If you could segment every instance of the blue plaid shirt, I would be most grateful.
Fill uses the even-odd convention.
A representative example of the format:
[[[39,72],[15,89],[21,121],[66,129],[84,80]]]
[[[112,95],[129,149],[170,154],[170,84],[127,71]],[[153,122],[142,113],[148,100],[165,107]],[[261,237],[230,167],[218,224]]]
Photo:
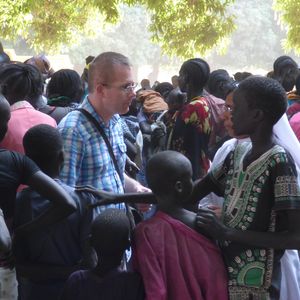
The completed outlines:
[[[119,115],[114,115],[106,126],[90,103],[87,96],[80,107],[84,108],[97,120],[104,130],[111,144],[122,175],[120,177],[115,169],[113,162],[110,156],[105,142],[96,127],[79,111],[72,111],[59,123],[58,128],[62,136],[64,144],[65,160],[64,165],[61,171],[60,176],[61,180],[68,185],[73,186],[91,185],[96,188],[117,193],[124,193],[124,172],[126,157],[126,146],[124,142],[122,128]]]

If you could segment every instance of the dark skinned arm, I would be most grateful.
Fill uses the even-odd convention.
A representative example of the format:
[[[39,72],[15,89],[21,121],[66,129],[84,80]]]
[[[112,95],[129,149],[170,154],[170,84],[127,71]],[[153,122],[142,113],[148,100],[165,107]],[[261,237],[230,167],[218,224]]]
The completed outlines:
[[[65,218],[75,211],[76,207],[74,202],[70,195],[58,184],[51,178],[40,171],[38,171],[32,176],[27,180],[27,184],[33,189],[37,191],[39,194],[47,199],[51,202],[51,206],[42,214],[35,219],[15,229],[15,234],[24,234],[29,233],[33,230],[37,229],[41,227],[48,226],[56,223]]]
[[[205,230],[214,238],[218,240],[227,240],[245,245],[262,248],[285,249],[300,249],[300,210],[287,210],[286,213],[288,225],[288,230],[280,232],[269,232],[243,231],[227,227],[217,218],[213,211],[204,209],[199,209],[196,219],[197,225]]]
[[[153,193],[133,193],[119,194],[115,194],[110,192],[102,191],[97,190],[92,187],[88,186],[85,186],[81,187],[76,187],[76,191],[80,191],[92,193],[96,198],[100,198],[98,202],[90,206],[91,208],[104,205],[112,204],[116,204],[124,202],[125,203],[144,203],[153,204],[157,203],[157,201]]]
[[[197,202],[212,192],[219,196],[223,196],[222,191],[219,190],[213,181],[210,175],[206,175],[203,179],[196,180],[194,183],[193,191],[191,197],[190,195],[189,203],[191,203],[192,204]]]

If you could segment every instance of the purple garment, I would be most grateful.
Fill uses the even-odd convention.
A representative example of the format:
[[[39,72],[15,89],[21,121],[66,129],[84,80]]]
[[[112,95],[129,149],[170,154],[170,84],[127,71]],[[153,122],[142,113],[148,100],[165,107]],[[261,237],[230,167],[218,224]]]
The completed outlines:
[[[142,280],[139,274],[137,273],[123,271],[118,268],[111,271],[102,278],[92,271],[85,271],[83,270],[74,272],[69,278],[67,282],[61,299],[66,300],[97,300],[101,299],[110,300],[140,300],[144,299],[144,289]]]

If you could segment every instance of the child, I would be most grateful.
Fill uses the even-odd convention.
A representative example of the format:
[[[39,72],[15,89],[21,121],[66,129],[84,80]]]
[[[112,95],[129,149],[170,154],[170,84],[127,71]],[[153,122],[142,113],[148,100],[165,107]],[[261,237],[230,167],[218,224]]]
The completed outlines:
[[[74,193],[73,188],[69,187],[58,180],[59,172],[63,162],[63,143],[59,131],[51,126],[43,124],[32,127],[24,136],[23,143],[26,155],[34,161],[45,174],[52,178],[71,196],[76,207],[76,211],[67,218],[58,223],[40,230],[21,240],[17,240],[18,247],[15,252],[17,263],[17,271],[19,283],[19,298],[23,300],[46,299],[58,299],[68,276],[77,269],[86,265],[89,256],[88,237],[90,227],[93,217],[92,211],[86,211],[86,205],[90,203],[90,199],[80,197]],[[17,227],[22,225],[30,221],[48,209],[50,205],[47,197],[38,194],[33,190],[29,188],[23,190],[17,197],[14,222]]]
[[[191,163],[184,155],[174,151],[165,151],[157,154],[149,160],[146,170],[148,184],[157,198],[158,206],[158,212],[150,219],[141,223],[136,227],[134,235],[133,259],[136,270],[140,272],[144,281],[146,293],[146,299],[151,300],[170,299],[175,300],[183,299],[190,300],[215,299],[227,299],[227,278],[223,261],[218,247],[209,239],[196,231],[195,224],[196,214],[183,208],[190,196],[193,188]]]
[[[61,300],[80,300],[86,299],[93,300],[100,299],[113,300],[126,299],[135,300],[144,299],[144,290],[141,278],[137,273],[122,271],[120,267],[124,251],[129,248],[130,244],[129,238],[130,228],[129,220],[123,211],[116,209],[106,209],[93,222],[91,230],[91,243],[97,253],[98,259],[98,264],[93,270],[85,271],[78,271],[72,274],[68,280]]]
[[[285,249],[299,249],[300,245],[299,235],[300,201],[300,194],[297,182],[297,172],[292,158],[285,149],[274,143],[272,130],[274,125],[286,111],[286,95],[284,89],[274,79],[259,77],[250,77],[241,83],[234,93],[232,115],[234,133],[239,136],[246,135],[250,137],[251,142],[239,143],[218,166],[213,167],[209,174],[201,181],[196,184],[192,198],[199,199],[209,191],[213,191],[225,197],[222,214],[222,223],[218,220],[213,212],[208,210],[200,210],[197,219],[197,223],[199,227],[206,230],[220,241],[229,275],[229,287],[230,299],[279,299],[280,275],[280,259]]]

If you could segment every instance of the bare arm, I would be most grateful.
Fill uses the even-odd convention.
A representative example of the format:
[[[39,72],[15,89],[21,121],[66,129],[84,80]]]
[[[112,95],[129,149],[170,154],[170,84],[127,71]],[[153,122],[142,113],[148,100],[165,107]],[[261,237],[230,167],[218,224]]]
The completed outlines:
[[[222,196],[222,192],[219,190],[218,190],[216,186],[212,180],[210,175],[206,175],[203,179],[200,179],[194,182],[194,185],[192,194],[189,201],[191,203],[195,203],[202,199],[202,198],[206,196],[210,193],[213,192],[219,196]]]
[[[51,202],[51,206],[42,214],[34,220],[23,225],[17,228],[15,232],[17,234],[24,233],[28,232],[29,233],[33,230],[40,228],[42,226],[48,226],[54,224],[59,221],[65,218],[69,215],[75,211],[76,207],[74,202],[70,195],[58,184],[51,178],[40,171],[31,176],[27,182],[29,186]]]
[[[99,201],[89,207],[95,207],[103,205],[116,204],[124,202],[125,203],[144,203],[153,204],[157,203],[157,201],[153,193],[149,192],[139,193],[137,192],[135,193],[117,194],[109,192],[97,190],[94,188],[90,186],[79,186],[81,187],[76,187],[76,191],[80,191],[87,192],[92,194],[97,198],[99,198]]]
[[[228,240],[246,245],[263,248],[284,249],[300,249],[300,210],[288,210],[286,211],[288,222],[288,230],[281,232],[268,232],[244,231],[235,229],[228,227],[221,223],[221,222],[211,210],[200,209],[196,219],[197,219],[197,225],[210,233],[212,237],[218,240]]]

